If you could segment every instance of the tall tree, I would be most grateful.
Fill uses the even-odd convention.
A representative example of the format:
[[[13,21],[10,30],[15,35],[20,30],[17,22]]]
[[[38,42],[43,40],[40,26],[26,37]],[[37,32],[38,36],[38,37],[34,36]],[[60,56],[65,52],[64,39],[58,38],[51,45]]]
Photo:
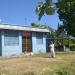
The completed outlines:
[[[63,23],[68,34],[74,36],[75,36],[75,0],[58,0],[57,6],[58,10],[59,17],[60,19]]]
[[[38,19],[40,20],[44,14],[51,15],[53,15],[55,13],[54,4],[52,1],[53,0],[45,0],[45,2],[38,2],[38,5],[36,9],[36,13],[38,14],[39,18]]]
[[[62,21],[65,28],[68,34],[74,36],[75,38],[75,0],[58,0],[57,3],[53,3],[52,0],[45,0],[45,2],[38,2],[38,8],[37,6],[36,11],[39,17],[39,21],[41,19],[44,14],[51,15],[53,15],[55,11],[55,8],[57,8],[57,12],[59,15],[59,19]]]

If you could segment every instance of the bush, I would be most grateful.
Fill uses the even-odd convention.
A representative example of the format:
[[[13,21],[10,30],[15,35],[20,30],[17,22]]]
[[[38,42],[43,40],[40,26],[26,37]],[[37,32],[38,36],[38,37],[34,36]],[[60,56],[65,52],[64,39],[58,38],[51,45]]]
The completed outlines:
[[[71,46],[70,45],[70,50],[73,51],[75,51],[75,45]]]

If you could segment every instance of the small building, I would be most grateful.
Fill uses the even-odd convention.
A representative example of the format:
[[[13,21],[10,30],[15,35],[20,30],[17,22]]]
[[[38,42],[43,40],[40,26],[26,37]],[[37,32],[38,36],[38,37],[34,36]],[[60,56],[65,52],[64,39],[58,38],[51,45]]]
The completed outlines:
[[[46,41],[46,36],[48,32],[49,34],[49,30],[48,29],[40,28],[36,28],[21,26],[12,25],[4,24],[0,24],[0,56],[6,56],[17,55],[27,52],[39,53],[40,52],[46,53],[47,49],[46,51],[47,48],[46,47],[47,42]]]

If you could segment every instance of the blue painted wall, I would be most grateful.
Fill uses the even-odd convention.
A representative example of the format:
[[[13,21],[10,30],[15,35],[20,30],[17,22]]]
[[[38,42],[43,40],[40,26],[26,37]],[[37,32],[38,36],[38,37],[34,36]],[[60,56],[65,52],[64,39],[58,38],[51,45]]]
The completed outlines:
[[[22,53],[22,37],[21,32],[18,31],[18,36],[19,44],[17,45],[5,45],[5,31],[2,31],[2,56],[9,56],[14,55],[18,55]],[[10,31],[12,35],[13,33],[10,29],[8,32],[9,36],[10,34],[9,35]],[[16,31],[15,30],[15,32],[16,32]],[[15,36],[15,33],[14,34]],[[12,37],[12,36],[11,35],[11,37]],[[14,40],[13,39],[13,41],[14,41]]]
[[[22,34],[21,31],[12,31],[12,30],[2,30],[0,34],[1,36],[0,36],[0,55],[2,55],[2,56],[11,56],[11,55],[18,55],[22,53]],[[41,33],[43,36],[42,36],[42,41],[44,42],[42,44],[39,44],[37,43],[38,41],[37,41],[37,33],[36,32],[32,32],[32,51],[33,53],[46,53],[46,37],[45,37],[45,33]],[[18,41],[18,45],[10,45],[9,42],[10,39],[9,39],[5,41],[6,38],[5,37],[6,34],[5,33],[6,33],[6,31],[7,31],[8,34],[9,35],[9,38],[14,36],[13,35],[15,35],[18,34],[18,37],[17,37],[19,41]],[[38,33],[38,37],[42,35],[39,35],[40,33]],[[9,44],[8,46],[7,44]],[[18,32],[16,33],[16,32]],[[11,33],[9,34],[9,33]],[[14,41],[14,39],[13,40]],[[6,44],[6,43],[8,43]],[[16,41],[17,41],[17,40]],[[6,43],[5,43],[6,42]]]
[[[2,35],[0,30],[0,55],[1,57],[2,55],[2,36],[1,35]]]
[[[46,53],[46,38],[44,33],[42,33],[43,35],[43,44],[37,44],[37,39],[36,32],[33,32],[32,35],[32,49],[33,53]]]

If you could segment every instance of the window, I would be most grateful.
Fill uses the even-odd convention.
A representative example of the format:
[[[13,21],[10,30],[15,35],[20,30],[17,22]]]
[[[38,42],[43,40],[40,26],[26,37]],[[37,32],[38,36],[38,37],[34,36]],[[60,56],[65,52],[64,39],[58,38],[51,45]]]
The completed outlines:
[[[36,33],[36,43],[39,44],[43,44],[43,33]]]
[[[19,36],[17,30],[16,32],[14,31],[4,31],[4,45],[7,46],[14,46],[19,45]]]

